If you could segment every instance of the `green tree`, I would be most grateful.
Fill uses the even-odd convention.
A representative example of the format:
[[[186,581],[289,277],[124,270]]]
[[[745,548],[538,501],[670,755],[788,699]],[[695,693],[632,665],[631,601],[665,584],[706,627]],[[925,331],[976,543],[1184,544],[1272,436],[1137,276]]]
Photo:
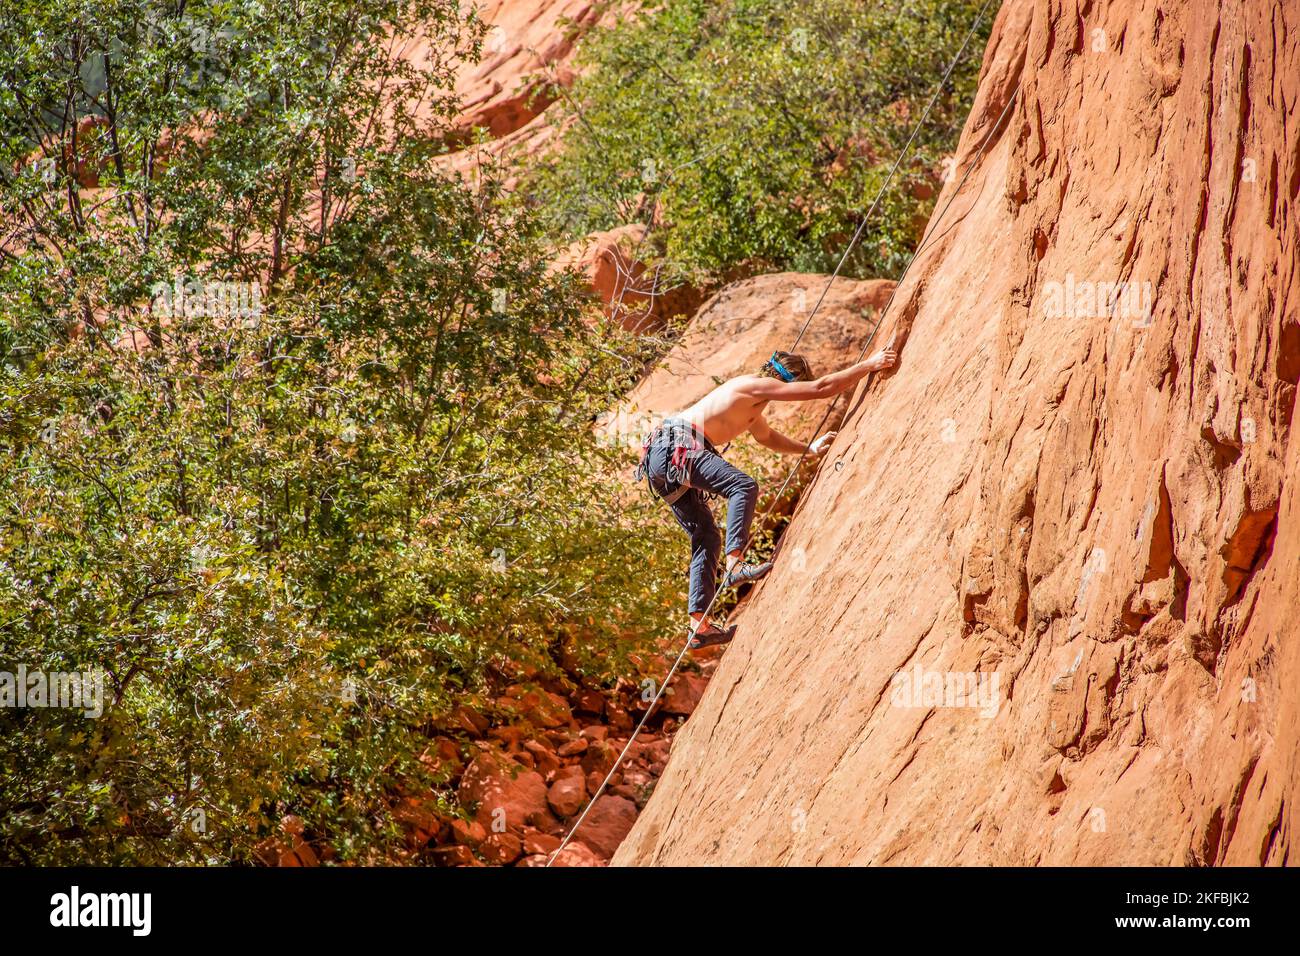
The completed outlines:
[[[858,0],[669,0],[650,11],[638,11],[585,39],[578,81],[562,100],[556,119],[565,129],[561,148],[530,184],[532,195],[556,229],[575,235],[653,216],[662,226],[655,249],[671,274],[701,283],[742,273],[778,270],[829,271],[874,197],[983,5],[975,0],[919,0],[907,3],[863,3]],[[898,275],[933,201],[940,158],[953,145],[973,92],[988,23],[984,21],[921,130],[908,161],[883,196],[881,207],[844,273],[861,277]]]
[[[294,812],[347,859],[396,859],[403,835],[391,809],[403,794],[439,787],[447,773],[426,751],[435,723],[497,670],[521,664],[555,673],[557,658],[594,680],[630,672],[629,657],[659,633],[678,570],[628,527],[663,517],[592,487],[608,481],[619,455],[592,436],[590,417],[627,387],[637,348],[584,312],[574,276],[547,268],[545,236],[527,210],[503,201],[492,176],[471,193],[439,164],[450,116],[450,57],[476,55],[483,26],[451,0],[4,1],[0,14],[8,51],[0,64],[0,168],[8,169],[0,207],[0,557],[0,671],[105,671],[104,716],[57,708],[0,711],[0,858],[33,862],[182,862],[247,860],[283,813]]]

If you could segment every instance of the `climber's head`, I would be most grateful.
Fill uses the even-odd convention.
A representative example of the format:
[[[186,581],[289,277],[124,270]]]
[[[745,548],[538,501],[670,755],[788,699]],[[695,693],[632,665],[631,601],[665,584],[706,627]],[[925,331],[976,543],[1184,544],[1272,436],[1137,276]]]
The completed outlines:
[[[801,355],[780,351],[775,351],[767,362],[763,365],[758,374],[762,376],[779,379],[787,382],[812,380],[814,376],[806,359]]]

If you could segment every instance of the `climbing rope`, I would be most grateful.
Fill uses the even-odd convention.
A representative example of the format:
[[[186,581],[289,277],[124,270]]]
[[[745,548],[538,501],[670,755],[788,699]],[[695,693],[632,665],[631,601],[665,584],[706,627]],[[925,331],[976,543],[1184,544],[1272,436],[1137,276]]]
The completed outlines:
[[[689,650],[701,625],[708,618],[724,588],[719,588],[692,629],[664,679],[658,686],[655,694],[601,783],[556,849],[548,858],[546,866],[550,867],[573,838],[604,791],[657,706]],[[1018,80],[1016,86],[999,116],[989,129],[976,155],[937,216],[933,217],[919,244],[910,257],[900,277],[865,341],[857,362],[863,360],[909,271],[971,174],[979,164],[994,134],[1001,126],[1019,92],[1020,85]],[[827,285],[795,340],[796,347],[812,320],[853,247],[860,237],[871,209],[853,235]],[[765,522],[797,473],[807,454],[806,449],[791,468],[759,521],[760,526]],[[936,90],[936,94],[950,76],[991,2],[986,0],[960,49]],[[828,407],[813,434],[819,434],[835,408],[834,401]],[[743,547],[738,563],[742,563],[753,539]],[[915,129],[903,150],[909,149],[916,134]],[[928,107],[917,125],[917,131],[930,111]],[[893,168],[897,169],[903,157],[901,153]]]
[[[809,315],[800,329],[789,351],[795,351],[821,306],[833,283],[838,276],[900,166],[910,149],[956,66],[960,61],[992,1],[986,1],[977,15],[960,48],[933,92],[920,118],[877,193],[867,213],[863,216]]]
[[[673,181],[673,177],[680,171],[701,162],[719,151],[728,144],[724,141],[711,149],[670,169],[665,176],[655,175],[656,182],[653,192],[643,197],[640,206],[650,212],[648,221],[631,251],[626,268],[623,264],[620,250],[616,248],[612,258],[616,269],[616,282],[619,288],[617,299],[611,303],[608,318],[612,321],[617,319],[627,289],[638,277],[633,273],[640,262],[640,250],[654,227],[654,209],[660,193]],[[569,94],[564,85],[555,74],[553,64],[547,63],[553,87],[568,104],[579,121],[584,125],[601,148],[605,148],[601,136]],[[658,269],[647,294],[651,300],[647,315],[653,310],[653,299],[662,293],[656,291],[659,273]],[[545,62],[546,58],[535,47],[529,46],[526,50],[540,62]],[[620,214],[616,207],[613,212]]]

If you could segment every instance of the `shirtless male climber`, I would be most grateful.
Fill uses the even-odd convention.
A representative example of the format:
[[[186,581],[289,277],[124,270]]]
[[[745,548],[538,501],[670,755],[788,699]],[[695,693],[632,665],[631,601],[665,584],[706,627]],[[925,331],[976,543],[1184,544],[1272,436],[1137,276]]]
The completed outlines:
[[[705,618],[717,588],[717,570],[722,543],[706,495],[715,495],[727,498],[726,550],[727,558],[723,588],[759,580],[771,570],[771,563],[741,564],[758,497],[758,482],[723,459],[716,449],[748,430],[761,445],[781,453],[820,456],[828,449],[837,432],[827,432],[806,445],[772,429],[762,416],[769,402],[810,401],[832,397],[855,386],[866,374],[894,366],[897,355],[891,346],[848,368],[815,379],[805,357],[777,350],[757,374],[739,376],[724,382],[688,408],[665,419],[646,440],[636,478],[646,478],[653,492],[668,502],[691,543],[688,613],[695,632],[692,648],[727,643],[735,635],[735,625],[722,628]]]

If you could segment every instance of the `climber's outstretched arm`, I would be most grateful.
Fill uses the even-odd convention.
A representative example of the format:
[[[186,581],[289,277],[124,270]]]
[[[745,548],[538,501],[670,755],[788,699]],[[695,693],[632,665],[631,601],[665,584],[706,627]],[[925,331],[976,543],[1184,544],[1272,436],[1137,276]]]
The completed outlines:
[[[750,432],[759,443],[768,448],[786,454],[807,455],[816,458],[824,454],[837,435],[835,431],[826,432],[810,444],[797,441],[773,429],[761,416],[750,428]]]
[[[851,388],[862,378],[871,372],[891,367],[896,362],[896,352],[891,348],[885,348],[867,359],[854,365],[809,382],[788,382],[767,378],[756,378],[740,387],[739,391],[750,397],[767,401],[805,401],[831,397]]]
[[[810,446],[804,443],[793,439],[775,430],[761,416],[750,426],[749,431],[758,442],[765,447],[784,454],[802,454],[810,452]]]

